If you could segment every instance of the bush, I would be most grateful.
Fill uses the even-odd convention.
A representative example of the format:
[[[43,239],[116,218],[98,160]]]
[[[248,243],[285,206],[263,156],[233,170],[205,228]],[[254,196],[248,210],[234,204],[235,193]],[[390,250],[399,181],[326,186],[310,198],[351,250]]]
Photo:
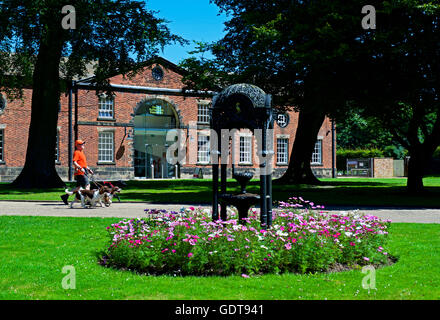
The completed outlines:
[[[212,221],[209,210],[191,209],[183,212],[147,211],[149,218],[125,220],[107,227],[111,242],[102,260],[108,266],[121,267],[149,274],[207,275],[241,275],[245,277],[249,275],[267,273],[297,272],[302,273],[308,272],[325,271],[335,264],[353,265],[380,264],[387,261],[387,254],[384,250],[389,221],[381,221],[375,216],[362,216],[357,213],[328,214],[318,210],[319,206],[301,199],[292,198],[287,202],[280,203],[280,208],[274,211],[272,228],[266,230],[262,229],[254,208],[243,224],[237,224],[237,219]],[[304,205],[308,205],[310,209],[305,209]]]
[[[349,149],[338,149],[336,153],[337,161],[337,170],[347,171],[346,170],[346,160],[349,159],[372,158],[377,157],[384,157],[384,153],[382,150],[376,149],[357,149],[353,150]]]

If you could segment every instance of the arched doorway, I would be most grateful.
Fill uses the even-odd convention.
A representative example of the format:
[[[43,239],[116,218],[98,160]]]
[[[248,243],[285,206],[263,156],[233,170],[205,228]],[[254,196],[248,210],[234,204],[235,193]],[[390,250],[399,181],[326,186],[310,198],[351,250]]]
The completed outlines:
[[[168,146],[172,144],[172,141],[166,141],[167,132],[172,129],[179,128],[179,121],[175,110],[172,104],[162,99],[155,99],[144,100],[139,103],[134,116],[134,165],[135,177],[158,178],[170,178],[175,176],[175,166],[170,164],[166,160],[166,153]]]

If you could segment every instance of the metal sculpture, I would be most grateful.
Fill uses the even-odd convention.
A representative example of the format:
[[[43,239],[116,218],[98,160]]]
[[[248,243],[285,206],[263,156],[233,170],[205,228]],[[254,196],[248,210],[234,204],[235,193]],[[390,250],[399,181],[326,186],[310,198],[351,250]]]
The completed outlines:
[[[221,205],[220,219],[227,220],[226,205],[232,205],[238,208],[240,223],[247,217],[250,206],[260,203],[260,219],[262,228],[269,228],[272,223],[272,173],[273,137],[267,140],[268,129],[273,129],[273,111],[271,107],[271,96],[255,85],[247,84],[236,84],[228,87],[213,97],[211,111],[211,127],[217,135],[218,139],[211,139],[211,155],[213,186],[213,220],[219,220],[218,206]],[[257,140],[260,162],[260,194],[246,193],[246,185],[254,175],[250,172],[240,173],[235,172],[235,167],[232,163],[233,177],[241,184],[241,193],[237,194],[228,193],[226,188],[227,170],[229,155],[229,130],[249,128],[254,134],[258,129],[261,137]],[[219,164],[220,168],[220,192],[219,189]],[[266,142],[270,142],[269,149]]]

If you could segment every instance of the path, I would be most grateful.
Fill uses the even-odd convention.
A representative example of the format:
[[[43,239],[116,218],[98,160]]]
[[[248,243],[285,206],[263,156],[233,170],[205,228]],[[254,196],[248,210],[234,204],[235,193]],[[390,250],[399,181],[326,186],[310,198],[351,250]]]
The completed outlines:
[[[8,201],[0,201],[0,215],[41,216],[76,217],[115,217],[124,218],[145,217],[144,209],[150,208],[172,210],[179,211],[182,205],[172,204],[156,204],[117,202],[113,203],[110,207],[85,209],[81,208],[79,203],[76,203],[74,210],[60,202],[30,202]],[[417,208],[413,209],[405,208],[384,208],[360,207],[359,211],[376,216],[382,219],[389,219],[393,222],[422,223],[440,223],[440,209]],[[348,211],[356,209],[356,207],[328,207],[323,211]],[[210,205],[201,205],[205,208],[210,208]],[[191,205],[183,205],[189,208]],[[193,205],[195,207],[199,205]]]

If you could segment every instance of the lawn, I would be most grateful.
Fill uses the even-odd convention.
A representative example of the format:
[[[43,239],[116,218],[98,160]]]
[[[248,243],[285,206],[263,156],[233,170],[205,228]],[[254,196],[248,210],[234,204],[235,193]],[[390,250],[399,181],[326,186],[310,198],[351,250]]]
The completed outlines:
[[[391,228],[390,241],[390,252],[399,258],[396,264],[376,270],[376,290],[369,291],[362,288],[362,280],[365,275],[359,270],[355,270],[336,273],[299,275],[295,274],[269,275],[244,278],[238,276],[224,277],[199,277],[147,276],[103,267],[97,264],[97,252],[106,247],[108,239],[105,228],[119,219],[42,217],[18,217],[0,216],[0,254],[1,258],[0,279],[0,299],[164,299],[227,300],[231,299],[258,300],[333,299],[440,299],[440,224],[393,224]],[[62,288],[62,281],[65,276],[62,272],[63,266],[74,266],[76,273],[76,290],[67,290]]]
[[[406,206],[440,208],[440,177],[427,177],[423,180],[427,190],[421,194],[408,194],[406,190],[406,178],[379,179],[375,178],[353,178],[321,179],[322,185],[317,186],[307,185],[278,185],[274,182],[273,193],[274,200],[285,200],[291,196],[301,196],[318,204],[333,205],[372,206]],[[212,198],[212,182],[208,179],[200,180],[194,179],[186,180],[165,180],[127,181],[128,185],[121,195],[121,201],[131,201],[155,203],[168,203],[197,204],[210,203]],[[49,201],[60,201],[59,196],[64,192],[63,188],[47,190],[22,190],[12,189],[7,183],[0,183],[0,200],[26,200]],[[248,188],[249,192],[259,193],[259,181],[253,179]],[[233,180],[228,180],[228,191],[239,192],[238,183]],[[70,188],[74,184],[69,184]]]

